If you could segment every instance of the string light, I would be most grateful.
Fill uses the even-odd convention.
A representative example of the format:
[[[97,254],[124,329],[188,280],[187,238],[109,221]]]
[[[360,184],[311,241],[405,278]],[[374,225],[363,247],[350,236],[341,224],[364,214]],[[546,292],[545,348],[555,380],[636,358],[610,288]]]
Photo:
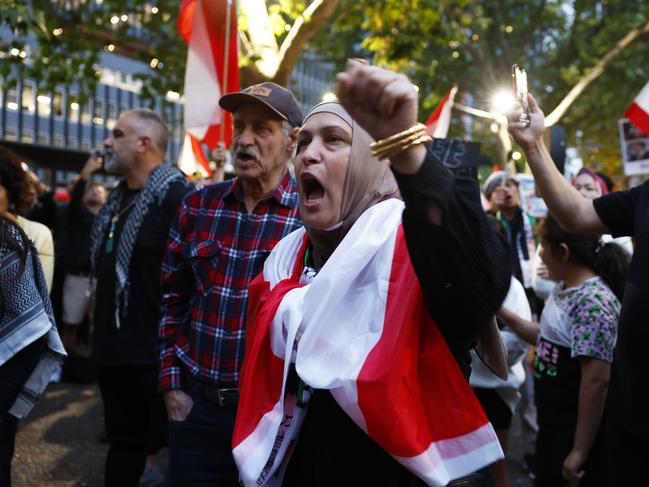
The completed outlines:
[[[52,32],[54,36],[59,36],[63,33],[63,29],[61,28],[58,28],[54,29],[53,32]]]
[[[118,16],[112,16],[110,20],[111,24],[115,25],[115,24],[119,23],[119,19],[120,20]]]
[[[153,70],[154,69],[158,66],[159,62],[160,61],[156,58],[152,58],[150,62],[150,66]]]
[[[157,14],[159,10],[158,7],[153,6],[151,10],[152,14]]]

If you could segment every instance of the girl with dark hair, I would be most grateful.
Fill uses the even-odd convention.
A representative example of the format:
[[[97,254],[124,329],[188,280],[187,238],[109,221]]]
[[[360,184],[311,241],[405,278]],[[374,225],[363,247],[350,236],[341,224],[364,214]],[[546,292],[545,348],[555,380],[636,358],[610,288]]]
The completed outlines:
[[[629,254],[615,243],[602,244],[598,239],[566,233],[551,216],[540,224],[541,258],[547,267],[551,279],[558,281],[545,306],[539,323],[527,321],[503,308],[498,314],[521,338],[537,346],[534,359],[535,391],[539,428],[536,444],[536,474],[535,487],[557,487],[576,480],[581,480],[580,486],[606,485],[605,458],[600,429],[604,411],[624,283],[629,265]]]
[[[18,225],[7,217],[0,215],[0,487],[11,486],[10,467],[18,421],[30,411],[35,401],[48,384],[54,368],[65,355],[55,324],[43,273],[38,256],[33,245]]]

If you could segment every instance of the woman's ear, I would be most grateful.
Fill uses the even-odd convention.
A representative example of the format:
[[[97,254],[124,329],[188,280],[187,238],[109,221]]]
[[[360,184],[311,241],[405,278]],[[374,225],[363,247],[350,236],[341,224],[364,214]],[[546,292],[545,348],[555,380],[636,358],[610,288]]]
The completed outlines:
[[[567,262],[570,258],[570,250],[568,246],[564,243],[560,243],[558,247],[557,248],[557,255],[562,262]]]

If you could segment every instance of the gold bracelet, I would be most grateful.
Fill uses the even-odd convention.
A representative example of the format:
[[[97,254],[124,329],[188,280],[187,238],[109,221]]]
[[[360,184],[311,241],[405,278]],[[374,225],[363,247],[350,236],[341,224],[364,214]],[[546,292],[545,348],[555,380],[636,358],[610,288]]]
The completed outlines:
[[[431,143],[432,139],[426,131],[425,125],[419,123],[406,130],[393,135],[389,137],[370,144],[371,154],[380,159],[384,159],[389,158],[415,145]]]

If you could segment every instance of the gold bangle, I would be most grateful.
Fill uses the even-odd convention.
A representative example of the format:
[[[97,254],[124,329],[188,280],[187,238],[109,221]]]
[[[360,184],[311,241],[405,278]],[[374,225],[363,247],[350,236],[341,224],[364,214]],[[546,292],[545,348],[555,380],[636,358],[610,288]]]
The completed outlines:
[[[418,133],[425,130],[426,128],[422,123],[418,123],[406,130],[399,132],[388,137],[375,142],[371,144],[371,147],[374,147],[378,149],[393,142],[407,137],[415,133]]]
[[[427,134],[423,134],[415,139],[403,145],[398,146],[391,150],[378,153],[376,157],[380,159],[388,159],[401,152],[409,148],[419,144],[427,144],[431,142],[432,138]]]
[[[389,158],[415,145],[422,144],[426,144],[431,142],[432,138],[426,131],[425,125],[419,123],[406,130],[393,135],[389,137],[370,144],[371,154],[380,159],[384,159]]]

